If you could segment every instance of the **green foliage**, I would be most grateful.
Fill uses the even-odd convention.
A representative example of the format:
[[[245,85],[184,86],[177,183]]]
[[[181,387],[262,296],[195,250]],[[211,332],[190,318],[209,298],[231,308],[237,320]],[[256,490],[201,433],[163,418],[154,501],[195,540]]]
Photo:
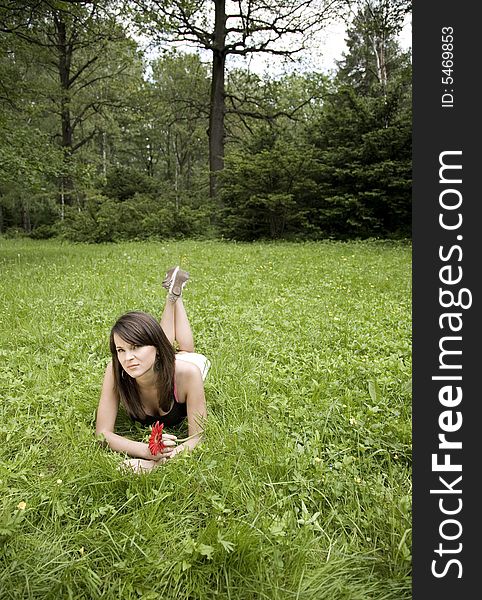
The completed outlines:
[[[409,237],[411,228],[411,72],[410,57],[400,51],[394,39],[406,3],[398,2],[395,8],[371,3],[360,12],[348,33],[348,51],[332,83],[309,75],[284,77],[276,86],[237,73],[236,81],[246,84],[250,94],[236,107],[242,111],[251,108],[250,132],[227,157],[221,197],[224,204],[220,220],[222,232],[229,237],[243,240],[297,236],[321,238]],[[285,116],[277,122],[261,126],[255,118],[253,108],[271,104],[271,113],[280,109]],[[293,113],[296,105],[303,108]]]
[[[209,227],[209,214],[204,208],[195,209],[189,206],[176,207],[172,200],[161,196],[155,197],[136,193],[132,198],[122,201],[98,195],[89,195],[82,210],[71,207],[67,207],[64,221],[58,227],[63,237],[72,241],[96,243],[105,242],[113,242],[131,239],[168,238],[177,238],[202,236]]]
[[[401,53],[393,37],[407,2],[394,2],[392,13],[386,3],[368,3],[355,19],[348,36],[349,51],[341,64],[331,92],[326,96],[324,107],[309,136],[317,151],[316,156],[320,167],[316,175],[320,199],[314,204],[313,223],[328,235],[338,237],[409,236],[411,227],[411,67],[409,55]]]
[[[411,0],[358,0],[355,4],[357,11],[347,31],[346,44],[348,49],[339,65],[337,79],[342,83],[347,83],[355,89],[361,95],[365,94],[372,95],[375,88],[382,95],[385,91],[388,82],[397,77],[398,71],[402,68],[406,58],[400,49],[395,37],[402,29],[405,15],[411,11]]]
[[[243,151],[232,151],[227,157],[222,182],[220,227],[225,236],[243,240],[294,236],[331,237],[340,238],[380,236],[409,236],[411,224],[411,116],[406,86],[407,69],[399,79],[388,86],[386,98],[377,94],[373,97],[360,96],[353,87],[342,85],[325,94],[325,103],[301,131],[303,135],[295,138],[296,131],[261,128],[250,138]]]
[[[87,6],[83,3],[62,3],[38,3],[34,6],[2,7],[0,14],[4,28],[1,41],[8,51],[6,58],[0,64],[0,70],[6,73],[12,85],[6,88],[6,94],[0,100],[7,105],[22,136],[22,129],[17,123],[26,122],[24,137],[33,137],[32,150],[37,130],[45,139],[44,150],[35,154],[43,175],[51,175],[54,169],[51,156],[53,147],[60,158],[55,165],[55,175],[59,176],[58,185],[62,180],[65,199],[71,203],[80,195],[82,181],[76,175],[86,170],[89,154],[86,147],[109,123],[112,107],[119,109],[128,105],[133,85],[142,80],[142,68],[135,43],[126,36],[124,23],[112,12],[116,9],[111,2]],[[9,164],[10,177],[18,176],[21,165]],[[21,92],[16,91],[11,75],[15,72]]]
[[[5,32],[0,35],[0,78],[2,82],[0,129],[0,234],[17,235],[21,231],[38,239],[58,235],[71,240],[97,242],[157,237],[222,236],[237,240],[393,237],[410,237],[411,218],[411,57],[401,52],[394,37],[410,4],[405,1],[359,0],[358,10],[347,33],[348,50],[333,78],[314,72],[292,73],[277,77],[256,75],[242,68],[230,68],[226,80],[226,167],[219,179],[223,186],[216,204],[209,199],[208,139],[211,71],[198,55],[164,50],[148,65],[126,27],[126,19],[137,18],[146,28],[153,19],[173,37],[181,33],[173,27],[170,9],[201,16],[206,8],[196,3],[160,4],[148,1],[143,15],[133,5],[117,11],[115,3],[40,3],[30,8],[25,4],[0,8],[0,16]],[[72,45],[55,43],[63,25]],[[200,28],[210,28],[209,20],[198,23]],[[69,49],[69,73],[64,72]]]
[[[212,242],[125,243],[115,246],[3,240],[0,247],[0,264],[5,281],[0,308],[0,354],[4,360],[0,376],[0,596],[7,598],[135,600],[142,598],[273,600],[408,600],[410,596],[411,396],[410,245],[388,243],[241,244]],[[189,457],[178,458],[148,474],[138,476],[117,470],[124,457],[101,447],[93,436],[96,409],[105,366],[109,358],[108,331],[119,314],[138,307],[160,317],[165,294],[160,284],[167,267],[180,262],[192,275],[183,295],[198,349],[213,361],[206,383],[208,422],[205,442]],[[150,430],[133,426],[122,412],[115,430],[136,440],[145,440]]]
[[[222,233],[228,237],[244,240],[285,237],[309,228],[305,210],[300,201],[304,192],[311,187],[312,182],[310,178],[312,165],[309,158],[310,149],[293,143],[276,140],[271,149],[262,149],[256,153],[248,154],[234,153],[228,157],[222,179],[221,199],[223,206],[220,212],[220,225]]]
[[[165,54],[151,62],[150,78],[142,83],[135,98],[133,110],[117,116],[120,129],[112,140],[110,160],[148,174],[159,182],[174,188],[182,195],[187,192],[192,193],[207,177],[205,165],[207,161],[206,133],[209,98],[209,80],[206,68],[197,55],[177,53]]]
[[[48,229],[51,233],[46,237],[51,237],[55,235],[56,227],[54,224],[58,217],[58,209],[55,202],[52,201],[51,194],[48,190],[31,191],[18,184],[9,184],[0,188],[2,192],[2,196],[0,196],[0,233],[5,233],[22,229],[25,234],[36,236],[39,229],[44,231],[44,237]]]
[[[131,198],[137,194],[152,194],[157,190],[158,183],[146,174],[146,173],[127,166],[117,166],[108,171],[106,177],[106,182],[103,188],[104,194],[111,198],[122,201]]]
[[[13,112],[4,114],[0,119],[0,183],[1,189],[21,182],[23,190],[28,192],[38,190],[42,185],[47,177],[56,175],[60,172],[62,157],[60,152],[51,142],[48,135],[38,129],[18,123],[18,114]]]
[[[374,235],[384,236],[396,233],[409,236],[411,224],[411,123],[408,111],[400,116],[392,106],[398,102],[389,91],[388,99],[358,97],[351,88],[342,87],[330,97],[318,126],[313,134],[313,141],[319,149],[318,159],[320,164],[317,179],[322,200],[318,205],[318,212],[315,224],[332,235]]]

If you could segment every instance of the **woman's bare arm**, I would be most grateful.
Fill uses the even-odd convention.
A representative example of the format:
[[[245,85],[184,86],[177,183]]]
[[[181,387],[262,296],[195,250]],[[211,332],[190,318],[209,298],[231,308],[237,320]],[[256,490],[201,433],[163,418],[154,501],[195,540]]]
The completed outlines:
[[[188,429],[189,435],[194,443],[189,446],[193,447],[201,440],[205,421],[207,416],[207,412],[206,405],[203,380],[199,368],[193,365],[186,377],[187,389],[187,394],[186,401],[187,407]]]
[[[207,415],[206,405],[203,379],[199,368],[191,363],[182,362],[182,387],[186,394],[186,402],[188,426],[188,439],[166,454],[166,458],[172,458],[176,455],[185,450],[191,450],[202,440],[204,423]],[[178,369],[180,365],[175,367]]]
[[[119,401],[114,391],[114,375],[111,361],[107,366],[105,373],[100,399],[97,411],[96,426],[96,436],[102,435],[110,448],[115,451],[122,453],[126,453],[132,456],[152,460],[157,459],[151,453],[147,443],[134,441],[114,433],[114,428],[119,405]]]

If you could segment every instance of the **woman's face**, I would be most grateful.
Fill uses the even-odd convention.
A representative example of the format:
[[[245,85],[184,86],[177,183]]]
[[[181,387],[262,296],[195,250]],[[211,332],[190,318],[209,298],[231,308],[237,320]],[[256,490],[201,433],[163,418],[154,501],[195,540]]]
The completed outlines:
[[[146,345],[141,346],[128,343],[115,333],[114,336],[114,341],[116,348],[118,359],[122,367],[130,377],[137,379],[148,373],[152,372],[155,363],[157,351],[155,346]]]

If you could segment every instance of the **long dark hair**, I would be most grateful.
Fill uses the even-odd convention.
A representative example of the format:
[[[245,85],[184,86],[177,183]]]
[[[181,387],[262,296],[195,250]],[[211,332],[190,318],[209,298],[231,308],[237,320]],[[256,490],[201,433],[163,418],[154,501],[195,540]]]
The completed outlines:
[[[158,404],[163,411],[168,411],[172,401],[174,385],[175,357],[174,349],[158,322],[153,316],[141,311],[132,311],[121,316],[114,325],[110,334],[110,348],[111,352],[115,386],[115,391],[131,418],[142,421],[147,417],[142,405],[137,382],[122,367],[118,359],[116,345],[114,341],[114,333],[130,344],[142,346],[156,346],[156,360],[154,368],[158,376],[159,397]]]

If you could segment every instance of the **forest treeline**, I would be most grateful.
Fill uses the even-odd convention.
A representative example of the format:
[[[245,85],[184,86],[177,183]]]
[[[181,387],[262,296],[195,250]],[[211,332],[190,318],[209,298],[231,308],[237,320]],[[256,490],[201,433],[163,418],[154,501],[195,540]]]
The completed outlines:
[[[312,11],[346,11],[346,2],[281,2],[277,0],[258,2],[233,2],[240,14],[230,16],[237,26],[227,26],[226,2],[165,2],[5,2],[0,9],[0,233],[7,236],[26,235],[39,239],[60,236],[75,241],[100,242],[133,239],[181,237],[220,237],[240,240],[381,237],[409,237],[411,224],[411,57],[396,41],[409,5],[401,0],[361,0],[349,3],[353,14],[346,32],[347,50],[331,76],[315,70],[288,68],[283,76],[258,75],[225,58],[234,53],[244,56],[257,51],[291,55],[294,48],[279,50],[282,36],[289,33],[294,21],[282,21],[279,11],[290,9],[297,18],[298,34],[308,34],[324,15]],[[155,54],[143,52],[134,33],[141,32],[160,48]],[[169,42],[195,40],[204,52],[183,52]]]

